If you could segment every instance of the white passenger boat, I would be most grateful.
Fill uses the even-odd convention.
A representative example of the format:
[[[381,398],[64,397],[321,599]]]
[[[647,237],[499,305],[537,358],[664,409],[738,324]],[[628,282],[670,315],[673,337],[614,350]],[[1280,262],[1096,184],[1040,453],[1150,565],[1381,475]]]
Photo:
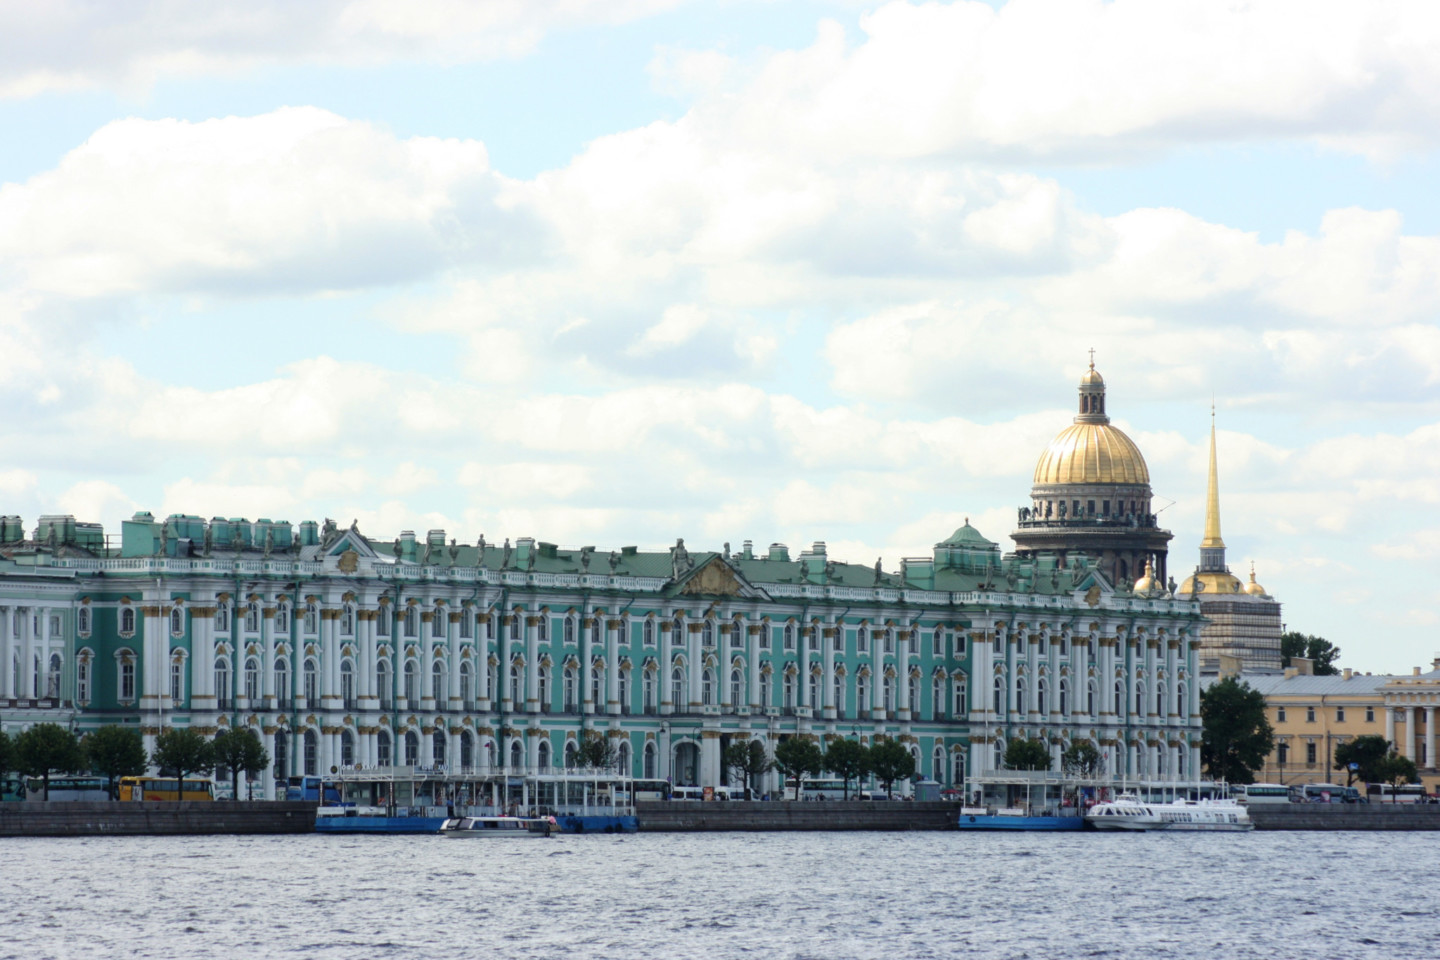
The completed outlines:
[[[560,830],[554,817],[535,817],[479,816],[446,819],[438,831],[442,836],[459,837],[521,838],[536,837],[547,837]]]
[[[1237,832],[1254,829],[1245,806],[1230,800],[1179,801],[1166,803],[1145,802],[1131,795],[1123,795],[1115,800],[1096,804],[1086,815],[1086,822],[1098,830],[1129,831],[1174,830],[1183,831]]]

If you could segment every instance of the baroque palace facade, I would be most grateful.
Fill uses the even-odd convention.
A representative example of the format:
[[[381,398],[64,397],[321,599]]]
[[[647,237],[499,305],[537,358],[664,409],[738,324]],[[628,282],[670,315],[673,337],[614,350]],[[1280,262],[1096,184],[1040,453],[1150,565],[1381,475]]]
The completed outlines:
[[[1199,606],[1154,573],[1170,535],[1154,526],[1147,469],[1138,450],[1104,415],[1104,384],[1092,366],[1081,387],[1080,431],[1065,429],[1041,456],[1031,502],[1078,501],[1062,518],[1075,536],[1005,555],[967,522],[926,557],[904,560],[897,572],[831,560],[821,542],[793,557],[784,545],[716,551],[561,548],[541,541],[459,544],[439,530],[382,541],[336,525],[139,514],[125,522],[116,548],[97,525],[44,516],[28,538],[17,516],[0,519],[0,724],[11,731],[42,720],[67,723],[81,732],[109,723],[134,724],[148,741],[166,726],[254,728],[271,752],[276,769],[256,787],[273,797],[278,778],[360,765],[444,764],[449,768],[525,771],[561,766],[587,729],[610,736],[630,774],[701,785],[723,785],[722,750],[730,743],[759,737],[771,749],[784,737],[897,738],[910,747],[924,776],[954,785],[998,769],[1007,741],[1032,736],[1049,741],[1056,764],[1068,743],[1088,739],[1100,748],[1105,777],[1170,781],[1199,779]]]

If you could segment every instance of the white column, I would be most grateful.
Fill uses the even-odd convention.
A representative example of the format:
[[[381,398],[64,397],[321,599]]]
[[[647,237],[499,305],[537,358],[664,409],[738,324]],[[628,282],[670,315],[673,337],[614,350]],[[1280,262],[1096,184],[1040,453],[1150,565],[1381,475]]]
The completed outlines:
[[[322,606],[320,610],[321,644],[321,660],[319,673],[321,681],[321,709],[343,710],[339,680],[339,666],[340,658],[338,632],[339,609]],[[332,751],[329,763],[322,765],[322,772],[328,772],[329,764],[338,762],[338,743],[328,743],[335,735],[330,735],[324,739]]]
[[[213,606],[196,607],[191,618],[190,685],[190,702],[192,712],[215,710],[213,682],[215,611]]]
[[[718,664],[717,668],[718,700],[723,714],[729,714],[733,705],[731,697],[731,687],[729,680],[731,671],[730,654],[732,647],[730,640],[733,634],[729,632],[735,629],[733,625],[727,622],[717,624]]]
[[[14,624],[14,607],[0,607],[0,697],[10,699],[16,696],[16,681],[14,667],[16,648],[13,628]]]
[[[590,716],[600,711],[600,705],[593,702],[593,689],[591,681],[594,656],[594,639],[597,619],[590,616],[583,616],[580,621],[581,667],[579,681],[581,685],[580,696],[580,708],[583,716]]]
[[[511,633],[517,623],[522,622],[520,613],[511,613],[500,617],[500,634],[497,643],[500,654],[497,667],[496,688],[497,698],[500,702],[502,711],[508,713],[524,710],[524,703],[514,703],[509,678],[509,672],[514,653],[514,645],[516,641],[511,639]],[[497,739],[497,751],[508,750],[508,744],[501,739]],[[497,758],[502,766],[508,766],[510,757],[506,754]]]
[[[909,673],[910,655],[914,641],[914,632],[913,625],[907,622],[902,624],[896,631],[896,652],[897,684],[896,699],[897,719],[901,722],[908,722],[911,716],[911,706],[909,693],[910,681]]]
[[[20,650],[20,669],[17,676],[17,695],[22,699],[31,699],[35,694],[34,688],[35,680],[34,656],[35,650],[34,623],[36,613],[35,608],[20,608],[20,633],[18,646]],[[144,664],[145,672],[151,668],[147,657]]]
[[[825,719],[836,719],[838,715],[838,706],[834,696],[835,683],[836,651],[843,635],[832,617],[822,631],[822,643],[821,647],[823,662],[822,693],[823,715]]]
[[[687,632],[686,641],[689,680],[687,686],[688,704],[676,704],[676,710],[694,713],[700,713],[702,662],[703,657],[700,632],[703,624],[687,622],[686,627]]]
[[[276,692],[274,684],[275,644],[275,621],[276,607],[266,606],[262,603],[260,627],[261,633],[262,663],[261,691],[263,704],[251,704],[252,708],[273,711],[276,706]],[[192,621],[192,634],[198,632],[197,625]]]
[[[1418,759],[1417,740],[1417,708],[1409,705],[1406,709],[1406,717],[1405,722],[1406,726],[1404,755],[1413,760]]]
[[[747,690],[748,705],[753,713],[760,709],[761,673],[760,650],[760,631],[768,628],[763,624],[754,624],[744,621],[746,633],[747,671],[748,675]]]
[[[433,673],[435,657],[435,618],[444,616],[443,607],[436,607],[422,613],[420,626],[421,638],[420,687],[421,711],[432,711],[436,709],[437,701],[445,696],[445,692],[434,690]]]
[[[460,680],[461,648],[459,633],[460,621],[465,614],[463,608],[458,607],[447,614],[448,684],[449,710],[459,712],[463,710],[463,703],[461,699]],[[459,748],[458,735],[451,735],[450,748],[453,754],[452,765],[458,766],[459,758]]]
[[[141,610],[140,627],[143,632],[143,671],[144,685],[141,692],[141,710],[158,710],[162,708],[164,695],[168,693],[166,679],[168,644],[168,631],[163,608],[157,595],[156,599],[146,601]]]
[[[624,625],[624,621],[612,618],[605,621],[605,637],[607,668],[606,713],[616,717],[622,713],[619,691],[620,663],[620,633]]]
[[[1435,726],[1437,711],[1435,706],[1427,706],[1425,710],[1425,735],[1424,739],[1425,753],[1425,761],[1424,766],[1432,769],[1438,766],[1435,754],[1436,745]]]
[[[1399,744],[1396,743],[1396,723],[1395,719],[1396,709],[1387,704],[1385,708],[1385,735],[1387,740],[1391,745],[1393,749],[1399,749]]]
[[[537,715],[540,709],[538,676],[540,655],[538,636],[539,616],[527,615],[524,619],[526,651],[526,702],[524,706],[526,711]],[[527,746],[527,752],[538,748],[530,742]],[[531,766],[535,765],[533,757],[529,762]],[[526,739],[533,741],[534,737]]]

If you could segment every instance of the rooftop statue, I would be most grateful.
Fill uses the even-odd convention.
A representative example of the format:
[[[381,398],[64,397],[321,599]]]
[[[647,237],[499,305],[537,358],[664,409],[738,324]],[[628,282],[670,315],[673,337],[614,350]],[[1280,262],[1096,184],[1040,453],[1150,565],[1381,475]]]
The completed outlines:
[[[452,538],[450,542],[449,551],[448,550],[450,562],[452,566],[457,562],[459,554],[458,542],[456,538]]]

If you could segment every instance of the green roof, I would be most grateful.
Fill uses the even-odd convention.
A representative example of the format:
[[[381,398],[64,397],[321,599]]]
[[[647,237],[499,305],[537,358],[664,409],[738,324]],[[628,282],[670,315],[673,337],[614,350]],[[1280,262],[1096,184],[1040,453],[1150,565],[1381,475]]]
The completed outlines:
[[[966,545],[980,547],[992,547],[997,545],[983,536],[977,529],[970,525],[967,518],[964,524],[947,539],[942,541],[942,545]]]

